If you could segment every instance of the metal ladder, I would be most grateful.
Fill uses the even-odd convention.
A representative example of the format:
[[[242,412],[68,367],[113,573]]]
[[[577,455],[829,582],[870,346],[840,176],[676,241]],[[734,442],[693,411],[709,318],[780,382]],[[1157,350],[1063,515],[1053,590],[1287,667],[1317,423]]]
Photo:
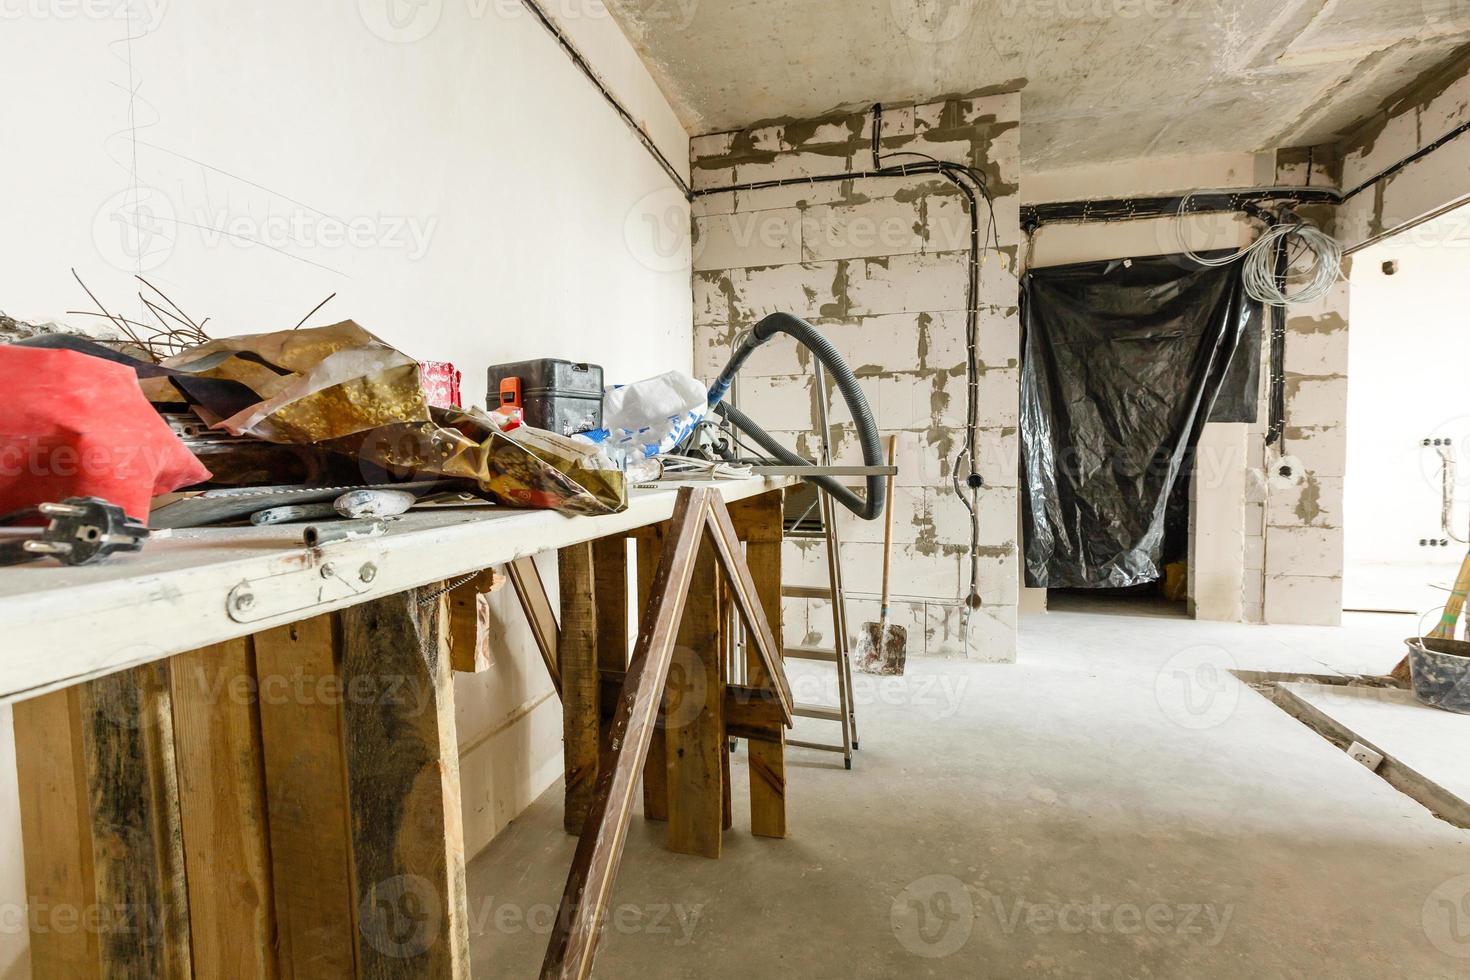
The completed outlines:
[[[812,511],[820,507],[821,521],[820,536],[825,540],[829,584],[827,588],[783,585],[782,597],[829,599],[832,611],[834,644],[832,649],[815,646],[784,647],[785,658],[833,663],[837,671],[838,704],[834,706],[798,702],[794,708],[795,716],[837,722],[841,728],[841,744],[787,739],[787,745],[843,753],[845,769],[851,769],[853,752],[860,748],[853,696],[850,644],[840,556],[840,542],[836,522],[836,506],[829,494],[817,492],[818,501],[793,523],[791,536],[814,538],[820,535],[806,523]],[[815,389],[821,426],[822,465],[831,467],[829,409],[824,372],[820,361],[815,362]]]

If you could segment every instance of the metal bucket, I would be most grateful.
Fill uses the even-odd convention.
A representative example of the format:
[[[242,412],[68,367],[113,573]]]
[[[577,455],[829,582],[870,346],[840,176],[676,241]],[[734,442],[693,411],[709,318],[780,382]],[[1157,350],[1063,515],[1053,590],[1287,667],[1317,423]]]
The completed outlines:
[[[1470,642],[1430,637],[1415,637],[1405,641],[1408,648],[1413,690],[1417,699],[1428,705],[1461,714],[1470,714]]]

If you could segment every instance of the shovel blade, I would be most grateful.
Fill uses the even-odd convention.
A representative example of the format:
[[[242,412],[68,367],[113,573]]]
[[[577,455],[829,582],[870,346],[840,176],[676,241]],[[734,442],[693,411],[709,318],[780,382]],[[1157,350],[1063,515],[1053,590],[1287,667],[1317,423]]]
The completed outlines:
[[[889,623],[885,628],[881,623],[869,622],[864,624],[859,636],[854,656],[857,669],[865,673],[883,676],[898,676],[904,673],[906,662],[907,631],[905,627]]]

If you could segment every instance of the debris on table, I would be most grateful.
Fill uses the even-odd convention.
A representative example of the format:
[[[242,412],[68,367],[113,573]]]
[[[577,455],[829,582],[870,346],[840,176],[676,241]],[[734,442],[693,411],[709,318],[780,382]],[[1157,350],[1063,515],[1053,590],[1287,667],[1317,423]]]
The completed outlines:
[[[4,465],[0,465],[0,515],[72,497],[98,497],[121,508],[129,517],[146,522],[153,496],[207,481],[212,474],[189,452],[144,397],[132,368],[77,352],[6,344],[0,349],[0,438]]]

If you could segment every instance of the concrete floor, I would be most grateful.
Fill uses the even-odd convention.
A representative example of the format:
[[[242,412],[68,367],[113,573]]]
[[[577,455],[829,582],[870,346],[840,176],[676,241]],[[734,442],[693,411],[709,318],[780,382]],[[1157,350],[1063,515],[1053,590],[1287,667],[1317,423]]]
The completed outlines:
[[[837,757],[796,749],[788,753],[791,837],[784,841],[757,840],[748,834],[742,753],[737,759],[736,823],[718,863],[666,852],[661,826],[635,818],[596,975],[603,978],[900,977],[1470,977],[1470,834],[1443,823],[1226,673],[1228,669],[1385,671],[1396,661],[1412,617],[1352,616],[1344,630],[1203,624],[1151,610],[1075,605],[1023,621],[1020,664],[999,666],[931,659],[911,661],[907,678],[859,680],[862,747],[855,772],[844,772]],[[534,976],[575,843],[560,830],[559,785],[519,818],[469,869],[475,976]]]

